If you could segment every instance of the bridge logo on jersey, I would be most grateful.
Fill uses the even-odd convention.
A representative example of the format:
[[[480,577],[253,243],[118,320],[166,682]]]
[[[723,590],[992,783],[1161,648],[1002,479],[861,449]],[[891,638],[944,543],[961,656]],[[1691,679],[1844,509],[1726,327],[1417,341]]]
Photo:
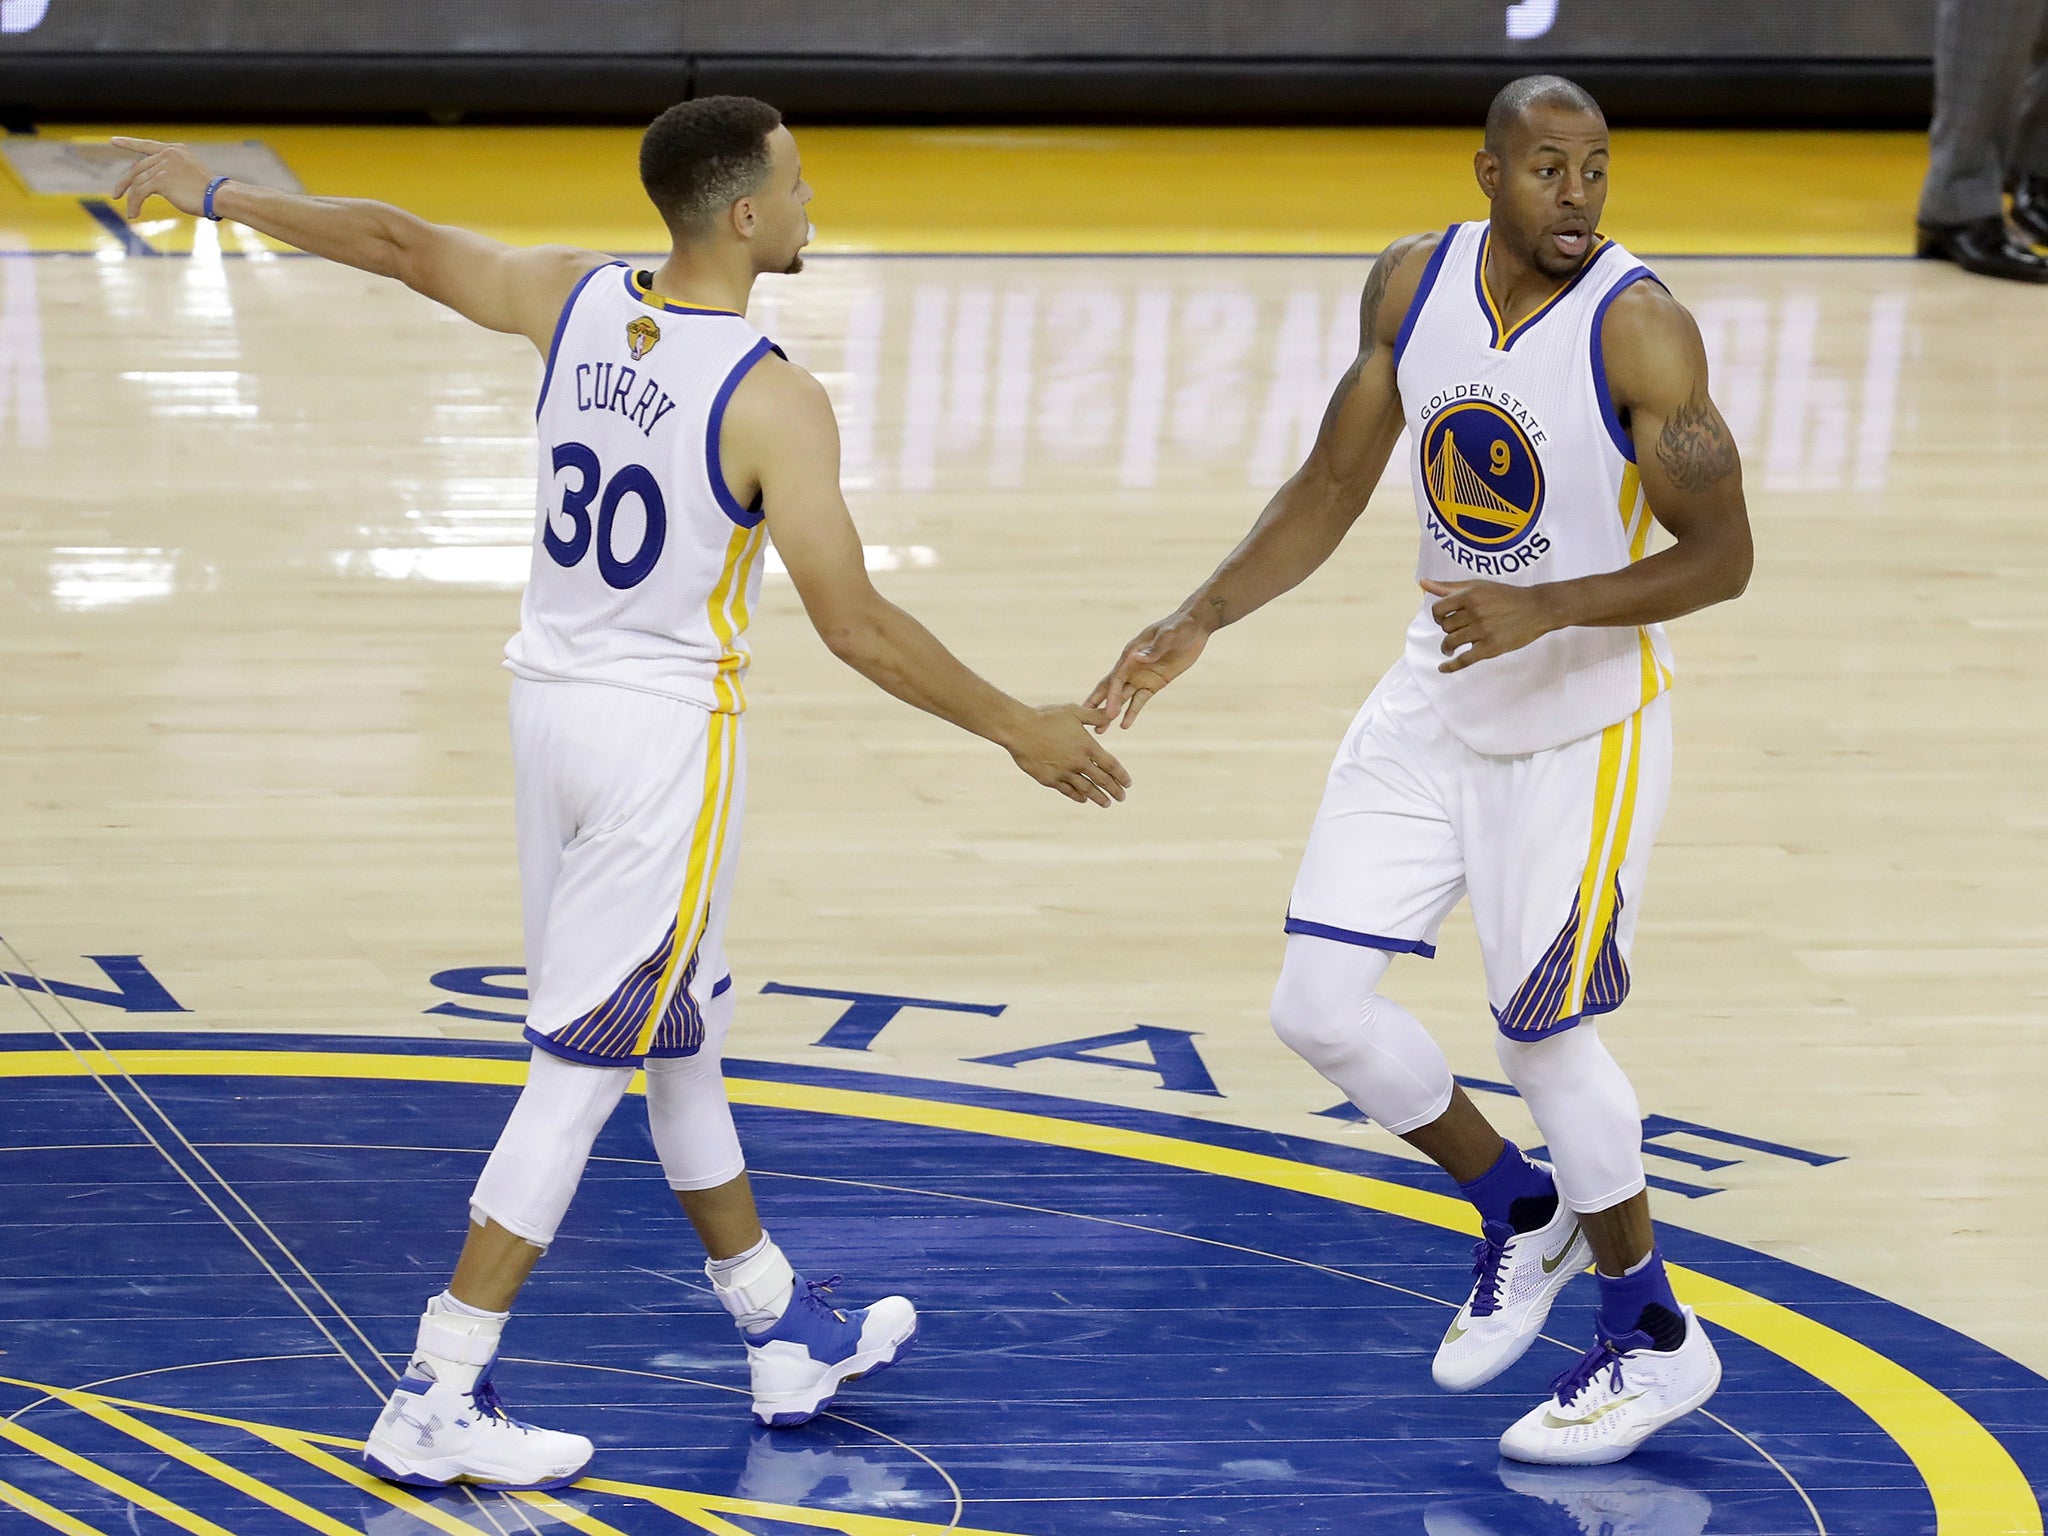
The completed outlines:
[[[1427,499],[1443,529],[1465,549],[1496,554],[1513,548],[1530,539],[1541,515],[1544,493],[1543,471],[1529,432],[1506,410],[1491,400],[1470,399],[1451,404],[1433,417],[1425,432],[1421,458]]]
[[[650,318],[641,315],[629,322],[625,328],[628,347],[634,361],[641,361],[661,339],[660,327]]]

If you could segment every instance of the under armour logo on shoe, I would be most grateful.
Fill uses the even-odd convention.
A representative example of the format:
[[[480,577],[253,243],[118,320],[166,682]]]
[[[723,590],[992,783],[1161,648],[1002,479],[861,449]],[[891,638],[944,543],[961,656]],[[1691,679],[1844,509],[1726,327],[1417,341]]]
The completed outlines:
[[[402,1424],[416,1435],[419,1448],[432,1448],[434,1444],[433,1434],[442,1428],[442,1421],[435,1415],[424,1419],[412,1416],[401,1409],[394,1408],[393,1413],[396,1423]]]

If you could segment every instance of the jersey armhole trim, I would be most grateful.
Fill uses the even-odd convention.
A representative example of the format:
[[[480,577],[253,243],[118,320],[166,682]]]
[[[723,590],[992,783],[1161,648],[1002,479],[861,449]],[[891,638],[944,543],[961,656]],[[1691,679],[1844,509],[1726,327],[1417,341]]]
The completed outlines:
[[[705,463],[710,487],[721,509],[732,522],[741,527],[751,529],[761,522],[764,515],[759,496],[752,507],[743,507],[732,492],[723,473],[720,442],[724,414],[734,391],[746,376],[764,357],[777,350],[766,337],[759,339],[734,366],[718,389],[708,412],[705,443]]]
[[[552,379],[553,370],[561,342],[575,304],[583,291],[593,278],[610,267],[625,263],[608,263],[590,269],[576,283],[562,306],[549,346],[543,378],[535,408],[536,420],[544,406]]]
[[[1423,271],[1416,291],[1405,314],[1393,346],[1393,359],[1397,370],[1424,304],[1433,287],[1460,225],[1455,223],[1444,232]]]
[[[1605,364],[1603,334],[1605,316],[1612,303],[1626,289],[1643,280],[1657,281],[1653,270],[1639,264],[1622,275],[1599,301],[1592,316],[1590,344],[1590,362],[1595,393],[1603,423],[1612,442],[1625,460],[1632,464],[1637,462],[1636,452],[1621,421],[1612,397]]]

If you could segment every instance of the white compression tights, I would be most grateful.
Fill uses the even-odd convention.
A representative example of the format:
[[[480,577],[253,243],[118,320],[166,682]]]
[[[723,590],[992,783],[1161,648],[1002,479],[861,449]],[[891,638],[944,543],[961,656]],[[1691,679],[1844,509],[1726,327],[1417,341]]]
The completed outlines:
[[[1400,1136],[1420,1129],[1442,1116],[1452,1100],[1453,1077],[1440,1048],[1411,1013],[1376,991],[1392,957],[1383,952],[1305,935],[1291,935],[1272,1003],[1272,1019],[1278,1037],[1343,1092],[1361,1112]],[[1561,1198],[1574,1210],[1593,1213],[1620,1203],[1644,1188],[1639,1110],[1632,1088],[1589,1022],[1529,1043],[1496,1037],[1497,1055],[1548,1144]]]
[[[527,1083],[478,1181],[471,1202],[473,1221],[488,1220],[542,1249],[551,1244],[583,1174],[595,1138],[616,1107],[632,1077],[631,1067],[594,1066],[565,1060],[535,1048]],[[670,1188],[687,1191],[713,1188],[739,1177],[745,1167],[722,1078],[722,1046],[733,1009],[730,991],[707,1009],[705,1044],[695,1056],[646,1060],[649,1127]]]

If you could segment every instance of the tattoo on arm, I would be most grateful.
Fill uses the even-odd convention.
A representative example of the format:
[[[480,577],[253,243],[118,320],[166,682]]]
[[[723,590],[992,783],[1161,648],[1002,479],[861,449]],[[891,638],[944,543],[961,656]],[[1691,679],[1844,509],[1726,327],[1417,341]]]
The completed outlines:
[[[1697,391],[1666,419],[1656,448],[1658,459],[1675,486],[1686,491],[1699,491],[1728,477],[1737,467],[1737,452],[1722,417],[1702,389]]]
[[[1378,329],[1380,311],[1394,271],[1413,249],[1424,242],[1425,236],[1412,236],[1388,246],[1374,264],[1362,294],[1360,312],[1360,350],[1337,384],[1325,413],[1323,428],[1327,433],[1379,346]]]
[[[1375,264],[1368,278],[1361,300],[1361,342],[1356,367],[1370,359],[1378,345],[1377,330],[1380,311],[1393,271],[1407,251],[1404,243],[1389,248]]]

